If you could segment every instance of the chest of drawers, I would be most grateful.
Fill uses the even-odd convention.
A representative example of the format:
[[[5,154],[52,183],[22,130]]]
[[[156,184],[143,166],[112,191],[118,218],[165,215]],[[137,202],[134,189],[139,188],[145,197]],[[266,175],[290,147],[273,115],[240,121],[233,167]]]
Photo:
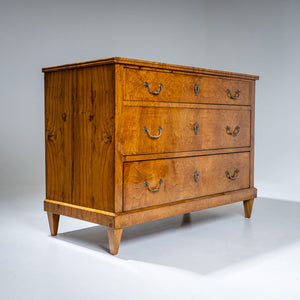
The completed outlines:
[[[127,226],[240,201],[244,204],[245,217],[250,218],[254,199],[257,191],[254,185],[254,117],[256,76],[113,57],[94,61],[44,68],[45,92],[46,196],[44,208],[48,215],[51,234],[56,236],[60,214],[107,226],[111,254],[117,254],[123,229]]]

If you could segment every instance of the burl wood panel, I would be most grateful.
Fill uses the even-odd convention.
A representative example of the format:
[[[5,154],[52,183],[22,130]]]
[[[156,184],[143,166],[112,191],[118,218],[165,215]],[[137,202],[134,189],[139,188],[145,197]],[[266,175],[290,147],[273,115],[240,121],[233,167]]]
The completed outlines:
[[[250,90],[250,81],[228,79],[203,76],[188,74],[176,74],[168,72],[141,70],[127,68],[125,71],[125,100],[163,101],[176,102],[207,103],[237,105],[250,105],[250,100],[249,96]],[[153,95],[148,88],[143,85],[146,81],[153,91],[160,91],[159,84],[163,85],[162,89],[159,95]],[[235,96],[238,89],[240,94],[237,100],[233,100],[227,93],[227,89],[231,91],[232,95]],[[197,96],[194,89],[196,83],[199,85],[199,92]]]
[[[110,211],[114,211],[114,162],[114,84],[114,65],[107,65],[80,69],[60,71],[45,73],[45,114],[46,156],[46,198],[82,206]]]
[[[125,211],[187,199],[241,189],[249,187],[249,152],[240,153],[183,158],[145,161],[124,163],[124,209]],[[229,180],[224,172],[229,171],[230,175],[234,175],[235,169],[239,169],[239,176],[234,180]],[[146,180],[152,189],[159,188],[159,179],[163,180],[160,190],[156,192],[150,192],[144,184]],[[197,182],[195,179],[195,172],[199,171],[199,178]]]
[[[123,147],[125,155],[144,154],[171,152],[214,149],[226,148],[245,147],[250,146],[250,111],[245,110],[197,109],[158,107],[124,107],[124,125],[123,132],[126,142]],[[146,126],[151,135],[159,135],[158,127],[162,128],[160,137],[155,139],[151,138],[148,133],[142,129]],[[228,125],[232,133],[237,126],[240,127],[238,136],[230,135],[226,129]],[[195,126],[196,123],[200,126],[196,135],[195,131]]]

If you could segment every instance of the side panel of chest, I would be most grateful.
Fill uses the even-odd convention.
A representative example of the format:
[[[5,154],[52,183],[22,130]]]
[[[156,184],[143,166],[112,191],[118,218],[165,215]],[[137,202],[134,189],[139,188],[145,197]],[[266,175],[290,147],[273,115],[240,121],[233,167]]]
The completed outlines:
[[[45,134],[46,156],[46,198],[81,206],[111,211],[115,210],[113,200],[114,195],[114,108],[114,65],[51,72],[45,74]]]

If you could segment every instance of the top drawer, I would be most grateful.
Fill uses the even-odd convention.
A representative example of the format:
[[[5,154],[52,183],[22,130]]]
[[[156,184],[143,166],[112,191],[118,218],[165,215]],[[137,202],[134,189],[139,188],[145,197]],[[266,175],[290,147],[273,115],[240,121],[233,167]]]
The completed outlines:
[[[176,102],[202,103],[215,104],[244,105],[250,105],[250,92],[251,82],[242,80],[208,77],[197,75],[176,74],[168,72],[141,70],[126,68],[125,71],[125,100],[136,100],[153,101]]]

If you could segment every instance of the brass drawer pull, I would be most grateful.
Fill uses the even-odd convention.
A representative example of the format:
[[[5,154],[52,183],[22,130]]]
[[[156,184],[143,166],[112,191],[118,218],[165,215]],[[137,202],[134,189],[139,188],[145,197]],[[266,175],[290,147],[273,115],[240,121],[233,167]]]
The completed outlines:
[[[227,134],[232,136],[235,137],[239,134],[240,130],[240,126],[236,126],[234,130],[232,131],[228,125],[226,128],[226,132]]]
[[[152,135],[149,130],[148,130],[146,126],[143,128],[143,131],[149,135],[149,137],[154,138],[152,139],[156,139],[160,137],[162,132],[162,127],[159,126],[158,128],[159,134],[157,135]]]
[[[150,86],[146,81],[144,84],[144,85],[147,89],[148,87],[149,92],[154,95],[159,95],[161,93],[163,86],[164,85],[160,83],[159,86],[160,90],[158,91],[153,91]]]
[[[147,187],[150,192],[155,193],[153,192],[158,192],[160,189],[162,185],[163,181],[162,179],[159,179],[159,187],[157,188],[151,188],[148,182],[149,181],[144,181],[144,186]]]
[[[227,88],[227,93],[228,97],[234,100],[237,100],[239,98],[240,94],[240,90],[237,90],[235,94],[236,95],[232,95],[231,91],[228,89]]]
[[[231,180],[232,180],[232,181],[237,179],[239,175],[239,169],[236,169],[233,174],[234,175],[230,175],[230,174],[228,170],[225,172],[227,178]]]

